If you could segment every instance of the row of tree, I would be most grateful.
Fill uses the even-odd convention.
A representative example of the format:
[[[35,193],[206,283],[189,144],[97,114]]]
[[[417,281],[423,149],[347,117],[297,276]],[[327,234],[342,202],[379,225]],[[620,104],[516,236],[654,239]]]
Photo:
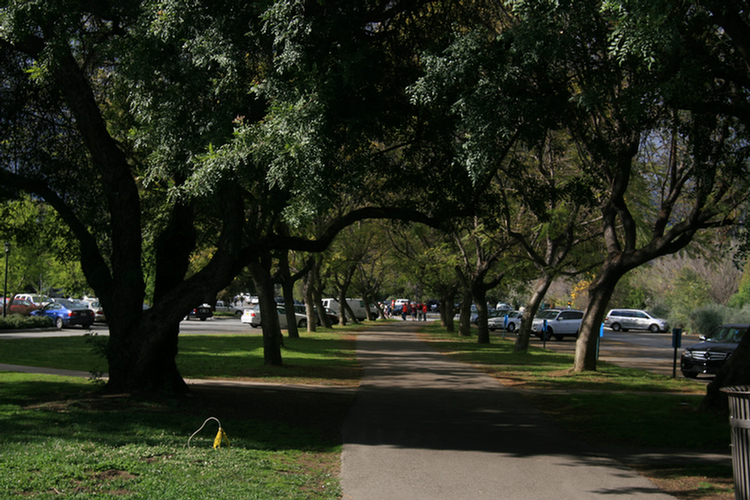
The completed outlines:
[[[322,252],[343,229],[368,218],[419,222],[449,236],[461,256],[451,265],[424,263],[425,275],[440,282],[447,271],[463,285],[482,312],[485,295],[510,272],[534,272],[537,279],[516,349],[527,349],[530,319],[554,279],[564,273],[590,271],[589,304],[577,345],[575,371],[596,369],[595,337],[617,283],[626,273],[656,258],[684,249],[702,230],[736,224],[748,199],[747,135],[750,52],[746,1],[503,1],[277,1],[203,0],[35,2],[4,0],[0,14],[1,113],[0,194],[9,198],[29,195],[52,206],[77,242],[82,270],[107,312],[111,333],[107,350],[111,390],[187,390],[175,364],[180,320],[206,293],[215,294],[247,268],[261,298],[267,364],[281,364],[281,353],[273,298],[272,262],[279,259],[284,280],[286,252]],[[153,274],[152,309],[142,311],[148,272]],[[199,270],[188,272],[199,250],[212,249]],[[490,341],[481,324],[479,342]]]

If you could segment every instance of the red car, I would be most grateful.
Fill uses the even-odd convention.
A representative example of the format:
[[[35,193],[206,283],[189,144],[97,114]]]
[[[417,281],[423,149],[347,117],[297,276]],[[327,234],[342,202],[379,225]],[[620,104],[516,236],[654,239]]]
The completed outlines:
[[[25,316],[30,314],[33,311],[39,308],[39,307],[26,300],[13,298],[15,299],[10,300],[5,298],[4,304],[8,304],[7,314],[20,314]]]

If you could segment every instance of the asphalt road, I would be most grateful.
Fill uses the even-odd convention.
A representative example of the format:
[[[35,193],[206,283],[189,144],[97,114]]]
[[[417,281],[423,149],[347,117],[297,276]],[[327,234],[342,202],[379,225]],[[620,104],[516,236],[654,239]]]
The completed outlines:
[[[616,332],[604,329],[604,336],[600,339],[599,360],[623,366],[640,368],[672,377],[675,351],[671,346],[671,333],[657,333],[632,331],[628,332]],[[205,320],[183,320],[180,325],[181,334],[230,334],[239,333],[262,334],[261,330],[242,323],[239,318],[222,317]],[[13,333],[0,334],[0,338],[49,337],[83,335],[88,331],[75,327],[56,331]],[[575,341],[572,337],[559,341],[552,339],[546,343],[546,348],[557,351],[575,354]],[[91,332],[100,335],[109,335],[106,324],[97,324],[92,327]],[[684,335],[681,340],[683,348],[697,342],[698,338],[694,335]],[[531,346],[543,346],[542,340],[532,336]],[[676,376],[682,377],[679,368],[679,357],[682,347],[677,352]],[[709,376],[701,376],[697,380],[707,383],[713,378]],[[502,336],[502,331],[496,331],[492,334],[497,337]],[[514,338],[514,334],[506,334],[506,338]]]
[[[639,368],[672,377],[674,365],[675,350],[672,346],[672,332],[660,333],[642,332],[638,331],[620,332],[605,329],[599,344],[599,360],[627,367]],[[575,340],[571,337],[560,341],[552,339],[546,343],[546,348],[560,352],[575,354]],[[679,357],[683,348],[698,342],[698,335],[683,335],[681,341],[681,347],[677,349],[676,376],[682,378],[679,366]],[[531,341],[531,345],[540,346],[543,342],[534,336]],[[701,376],[697,380],[709,382],[714,376]]]

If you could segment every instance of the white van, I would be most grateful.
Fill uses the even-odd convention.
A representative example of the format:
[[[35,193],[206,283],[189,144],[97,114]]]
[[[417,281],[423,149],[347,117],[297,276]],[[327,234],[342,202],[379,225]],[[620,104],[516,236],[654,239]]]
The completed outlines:
[[[628,309],[612,309],[605,318],[604,326],[613,330],[626,332],[630,330],[648,330],[654,333],[665,332],[669,332],[669,325],[668,320],[655,317],[654,315],[644,310]]]
[[[365,302],[361,299],[357,298],[353,299],[347,298],[347,303],[358,321],[363,321],[367,319],[367,310],[365,306]],[[340,305],[337,299],[331,298],[322,298],[322,303],[325,308],[329,308],[338,314],[340,310]]]

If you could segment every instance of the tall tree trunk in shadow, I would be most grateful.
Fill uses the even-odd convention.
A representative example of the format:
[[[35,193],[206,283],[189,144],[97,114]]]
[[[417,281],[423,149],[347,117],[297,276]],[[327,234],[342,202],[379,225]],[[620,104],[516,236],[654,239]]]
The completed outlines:
[[[270,272],[271,262],[270,254],[250,262],[249,268],[258,293],[264,349],[264,365],[282,366],[281,346],[284,344],[280,328],[277,311],[277,305],[274,299],[274,282]]]

